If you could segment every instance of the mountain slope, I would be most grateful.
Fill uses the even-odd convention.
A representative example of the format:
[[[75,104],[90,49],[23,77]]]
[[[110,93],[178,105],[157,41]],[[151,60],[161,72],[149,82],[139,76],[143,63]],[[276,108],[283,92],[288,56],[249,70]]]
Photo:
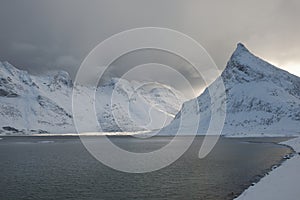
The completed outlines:
[[[128,131],[151,130],[161,128],[169,124],[181,107],[185,99],[179,92],[174,89],[162,84],[152,82],[148,83],[138,82],[130,82],[124,79],[118,79],[114,78],[109,82],[101,87],[99,87],[96,93],[96,107],[98,118],[103,132],[104,131]]]
[[[44,76],[33,76],[24,71],[17,69],[6,62],[0,63],[0,134],[20,134],[43,133],[75,133],[75,129],[72,116],[72,94],[73,84],[67,72],[59,71],[52,75]],[[130,82],[123,79],[115,78],[96,90],[96,111],[98,119],[101,125],[101,131],[134,131],[161,128],[166,125],[160,122],[169,123],[178,111],[185,100],[176,90],[159,83],[148,83]],[[89,87],[85,87],[84,90],[93,90]],[[147,112],[150,108],[151,112]]]
[[[243,136],[244,135],[267,135],[271,134],[284,135],[289,135],[300,134],[300,78],[291,74],[272,65],[255,56],[242,44],[238,44],[237,48],[231,57],[225,69],[219,78],[223,79],[225,90],[222,95],[226,95],[226,111],[226,117],[222,134]],[[207,88],[199,97],[184,104],[183,108],[168,127],[162,130],[162,134],[168,134],[177,131],[180,124],[182,114],[189,119],[193,124],[193,119],[200,117],[198,133],[206,133],[211,116],[211,111],[213,106],[210,102],[211,99]],[[215,86],[220,83],[216,81],[210,87]],[[189,132],[189,127],[185,126],[185,132]],[[219,114],[224,114],[222,110],[218,110]],[[195,108],[194,104],[196,102],[199,108]]]
[[[0,131],[3,133],[40,133],[56,131],[58,126],[61,130],[71,130],[73,125],[72,124],[71,107],[69,102],[72,88],[71,80],[66,72],[59,72],[53,77],[48,76],[40,77],[31,76],[26,72],[15,68],[5,61],[4,63],[0,63],[0,71],[1,69],[0,78],[0,92],[1,90],[0,100],[1,104],[0,109]]]

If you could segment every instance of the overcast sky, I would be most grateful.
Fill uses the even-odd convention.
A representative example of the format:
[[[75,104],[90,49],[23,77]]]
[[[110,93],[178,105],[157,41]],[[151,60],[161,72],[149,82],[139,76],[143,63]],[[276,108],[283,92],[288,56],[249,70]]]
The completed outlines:
[[[114,0],[23,0],[0,0],[0,61],[8,61],[19,68],[27,70],[35,74],[50,70],[63,69],[69,72],[73,76],[87,54],[100,42],[112,35],[131,28],[150,26],[170,28],[184,33],[192,37],[205,47],[220,69],[224,68],[237,43],[242,42],[255,54],[280,67],[300,76],[300,28],[299,24],[300,16],[300,0],[204,0]]]

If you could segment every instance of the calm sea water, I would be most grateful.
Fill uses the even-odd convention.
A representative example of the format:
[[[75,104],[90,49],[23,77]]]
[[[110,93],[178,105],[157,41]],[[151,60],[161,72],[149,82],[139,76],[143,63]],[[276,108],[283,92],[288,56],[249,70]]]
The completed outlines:
[[[270,143],[279,142],[288,138],[233,139],[221,138],[212,152],[204,160],[197,157],[203,137],[197,137],[189,150],[178,160],[170,166],[158,171],[142,174],[131,174],[115,171],[105,166],[93,158],[85,149],[77,137],[3,137],[0,141],[0,199],[7,200],[14,199],[76,199],[80,200],[91,199],[192,199],[218,200],[233,199],[234,194],[239,194],[253,182],[258,180],[271,166],[280,162],[283,156],[292,152],[289,148]],[[139,140],[129,137],[111,137],[112,141],[122,147],[136,152],[154,149],[166,144],[171,138],[165,137],[156,137],[145,140]]]

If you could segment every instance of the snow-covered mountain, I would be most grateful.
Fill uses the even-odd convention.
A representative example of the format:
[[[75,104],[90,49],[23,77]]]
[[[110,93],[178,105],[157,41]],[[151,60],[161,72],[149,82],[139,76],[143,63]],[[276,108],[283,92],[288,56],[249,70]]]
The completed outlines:
[[[226,100],[211,105],[211,97],[207,88],[198,98],[185,102],[180,111],[181,105],[186,99],[176,90],[160,83],[130,82],[126,80],[115,78],[96,89],[96,111],[101,130],[110,132],[121,131],[132,131],[157,129],[165,126],[171,121],[169,125],[161,130],[161,134],[175,134],[183,117],[185,119],[183,130],[188,133],[190,129],[195,123],[199,124],[198,133],[205,133],[211,119],[211,110],[217,110],[217,115],[226,115],[224,126],[222,134],[229,135],[247,136],[254,135],[291,135],[300,134],[300,78],[278,68],[253,55],[244,45],[238,44],[237,48],[231,57],[225,69],[217,80],[211,84],[209,88],[218,88],[222,78],[225,88],[224,93],[212,93],[215,99]],[[73,83],[67,72],[62,71],[46,76],[34,76],[16,68],[6,62],[0,63],[0,134],[60,133],[74,133],[75,131],[72,115],[72,95]],[[226,109],[218,109],[219,104],[224,105]],[[85,90],[93,90],[85,86]]]
[[[44,133],[75,133],[75,129],[72,116],[72,95],[73,83],[67,72],[61,71],[57,72],[52,75],[42,76],[34,76],[29,74],[25,71],[19,70],[7,62],[0,62],[0,134],[21,134]],[[185,99],[180,93],[173,88],[167,86],[159,83],[154,83],[130,82],[126,80],[114,78],[96,90],[96,113],[101,126],[101,131],[135,131],[161,128],[171,121],[180,108]],[[93,89],[85,86],[85,90],[91,90]],[[161,123],[166,121],[166,124]]]
[[[103,131],[130,131],[149,130],[158,129],[163,127],[170,123],[180,109],[183,103],[186,99],[176,90],[168,86],[158,83],[152,82],[146,83],[134,81],[135,82],[129,82],[124,79],[118,79],[114,78],[109,82],[98,88],[96,95],[96,108],[99,121]]]
[[[67,73],[61,71],[52,77],[44,76],[46,77],[37,77],[29,75],[26,71],[22,71],[15,68],[7,62],[0,63],[0,103],[0,129],[1,133],[42,133],[50,131],[57,131],[57,127],[61,127],[62,130],[71,130],[72,123],[71,106],[65,106],[69,104],[69,98],[71,93],[72,83]]]
[[[295,135],[300,134],[300,78],[291,74],[272,65],[255,56],[242,44],[238,44],[237,48],[231,57],[220,77],[208,87],[217,87],[222,77],[225,88],[225,91],[214,98],[219,99],[224,95],[226,100],[221,104],[226,108],[226,112],[220,108],[217,112],[218,115],[226,114],[225,122],[222,134],[229,135],[247,136],[254,135]],[[206,132],[211,116],[211,110],[216,105],[211,105],[211,98],[207,88],[199,97],[184,104],[182,109],[168,126],[161,131],[162,134],[168,134],[176,132],[180,124],[181,116],[184,116],[190,124],[196,123],[195,121],[200,115],[199,127],[197,132],[200,134]],[[182,128],[189,133],[189,124]]]

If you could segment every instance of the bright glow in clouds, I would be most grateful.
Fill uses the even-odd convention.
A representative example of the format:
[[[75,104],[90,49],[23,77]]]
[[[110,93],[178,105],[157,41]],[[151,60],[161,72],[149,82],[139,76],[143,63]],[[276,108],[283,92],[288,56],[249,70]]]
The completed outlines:
[[[285,64],[283,65],[285,66],[277,66],[279,67],[290,72],[291,73],[300,77],[300,64],[298,63],[293,62],[289,62]]]
[[[282,63],[274,61],[269,61],[271,64],[284,70],[288,71],[288,72],[297,76],[300,77],[300,64],[292,61],[288,62],[282,62]]]

